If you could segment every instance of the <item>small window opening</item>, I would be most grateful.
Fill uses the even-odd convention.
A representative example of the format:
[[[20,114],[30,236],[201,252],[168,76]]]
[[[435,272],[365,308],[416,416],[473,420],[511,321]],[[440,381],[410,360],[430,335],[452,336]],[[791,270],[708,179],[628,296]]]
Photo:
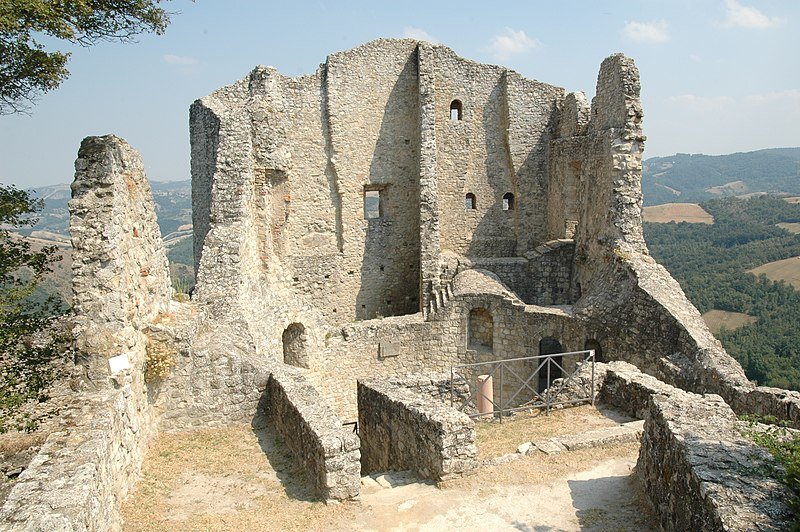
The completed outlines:
[[[502,210],[514,210],[515,206],[514,195],[511,193],[505,193],[502,199]]]
[[[309,364],[308,355],[306,350],[307,338],[305,327],[299,323],[291,323],[284,331],[282,336],[284,363],[298,367],[309,368]]]
[[[478,307],[471,309],[468,317],[467,332],[467,348],[474,350],[481,350],[492,351],[493,345],[493,318],[491,313],[485,308]]]
[[[465,199],[465,208],[468,210],[475,210],[476,208],[476,196],[472,193],[467,193]]]
[[[463,106],[461,100],[456,99],[451,102],[450,107],[450,117],[451,121],[459,121],[463,119]]]
[[[381,198],[381,190],[364,190],[364,219],[373,219],[380,218],[383,214]]]

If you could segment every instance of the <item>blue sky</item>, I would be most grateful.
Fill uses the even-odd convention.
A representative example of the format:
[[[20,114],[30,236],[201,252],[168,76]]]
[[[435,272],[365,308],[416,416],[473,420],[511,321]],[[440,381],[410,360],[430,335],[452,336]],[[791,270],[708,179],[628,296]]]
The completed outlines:
[[[328,55],[379,37],[416,37],[443,43],[468,59],[506,65],[527,77],[593,95],[599,66],[604,57],[620,51],[634,58],[641,72],[646,141],[645,158],[680,152],[718,154],[772,147],[800,146],[800,2],[771,0],[573,1],[411,1],[395,2],[319,1],[267,2],[178,0],[164,5],[175,14],[165,36],[142,36],[136,44],[105,43],[89,48],[61,46],[73,53],[69,66],[72,75],[60,88],[40,98],[31,115],[0,116],[0,181],[24,188],[71,181],[76,152],[83,136],[113,133],[124,138],[142,153],[149,177],[154,180],[188,179],[189,173],[188,107],[194,100],[240,78],[258,64],[271,65],[290,76],[312,73]]]

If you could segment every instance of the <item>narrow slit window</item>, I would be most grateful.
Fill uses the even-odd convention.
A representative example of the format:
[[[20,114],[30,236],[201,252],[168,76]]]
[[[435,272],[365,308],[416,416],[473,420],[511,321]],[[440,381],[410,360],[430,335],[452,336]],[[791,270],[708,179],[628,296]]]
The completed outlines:
[[[376,219],[382,216],[381,194],[380,190],[364,190],[364,219]]]
[[[474,210],[477,208],[476,205],[476,196],[472,193],[467,193],[465,197],[465,208],[468,210]]]
[[[451,121],[459,121],[463,119],[463,106],[461,100],[456,99],[451,102],[450,107],[450,117]]]
[[[505,193],[502,199],[502,210],[514,210],[515,204],[514,195],[511,193]]]

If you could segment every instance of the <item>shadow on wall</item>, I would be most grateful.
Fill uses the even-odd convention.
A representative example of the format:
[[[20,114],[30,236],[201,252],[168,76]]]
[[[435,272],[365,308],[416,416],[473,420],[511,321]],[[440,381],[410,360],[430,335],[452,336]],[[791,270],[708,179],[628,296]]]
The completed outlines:
[[[355,317],[359,320],[419,313],[420,267],[420,229],[419,225],[420,195],[419,155],[420,133],[417,64],[417,52],[410,55],[390,94],[382,119],[380,131],[370,167],[369,182],[364,188],[364,215],[366,227],[360,289],[356,299]]]
[[[493,197],[474,198],[479,211],[484,213],[474,230],[468,250],[468,257],[517,257],[517,245],[519,226],[519,194],[506,141],[507,121],[508,123],[503,77],[500,77],[491,92],[487,103],[482,111],[482,126],[485,136],[486,158],[484,162],[484,174]],[[442,178],[451,176],[438,176]]]
[[[314,493],[305,471],[296,465],[289,450],[279,438],[266,413],[265,408],[261,403],[251,423],[251,427],[261,449],[288,497],[293,499],[311,502],[316,502],[321,500],[319,496]]]

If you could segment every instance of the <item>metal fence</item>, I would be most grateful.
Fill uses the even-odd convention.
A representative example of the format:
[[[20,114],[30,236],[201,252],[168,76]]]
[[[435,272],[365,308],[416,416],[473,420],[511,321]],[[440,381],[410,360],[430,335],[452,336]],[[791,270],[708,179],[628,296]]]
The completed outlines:
[[[580,351],[540,355],[536,356],[459,365],[451,367],[450,385],[452,406],[474,418],[499,416],[501,422],[504,414],[524,410],[544,408],[548,410],[554,406],[589,402],[594,405],[595,389],[595,350]],[[470,392],[468,396],[454,393],[458,385],[468,384]]]

